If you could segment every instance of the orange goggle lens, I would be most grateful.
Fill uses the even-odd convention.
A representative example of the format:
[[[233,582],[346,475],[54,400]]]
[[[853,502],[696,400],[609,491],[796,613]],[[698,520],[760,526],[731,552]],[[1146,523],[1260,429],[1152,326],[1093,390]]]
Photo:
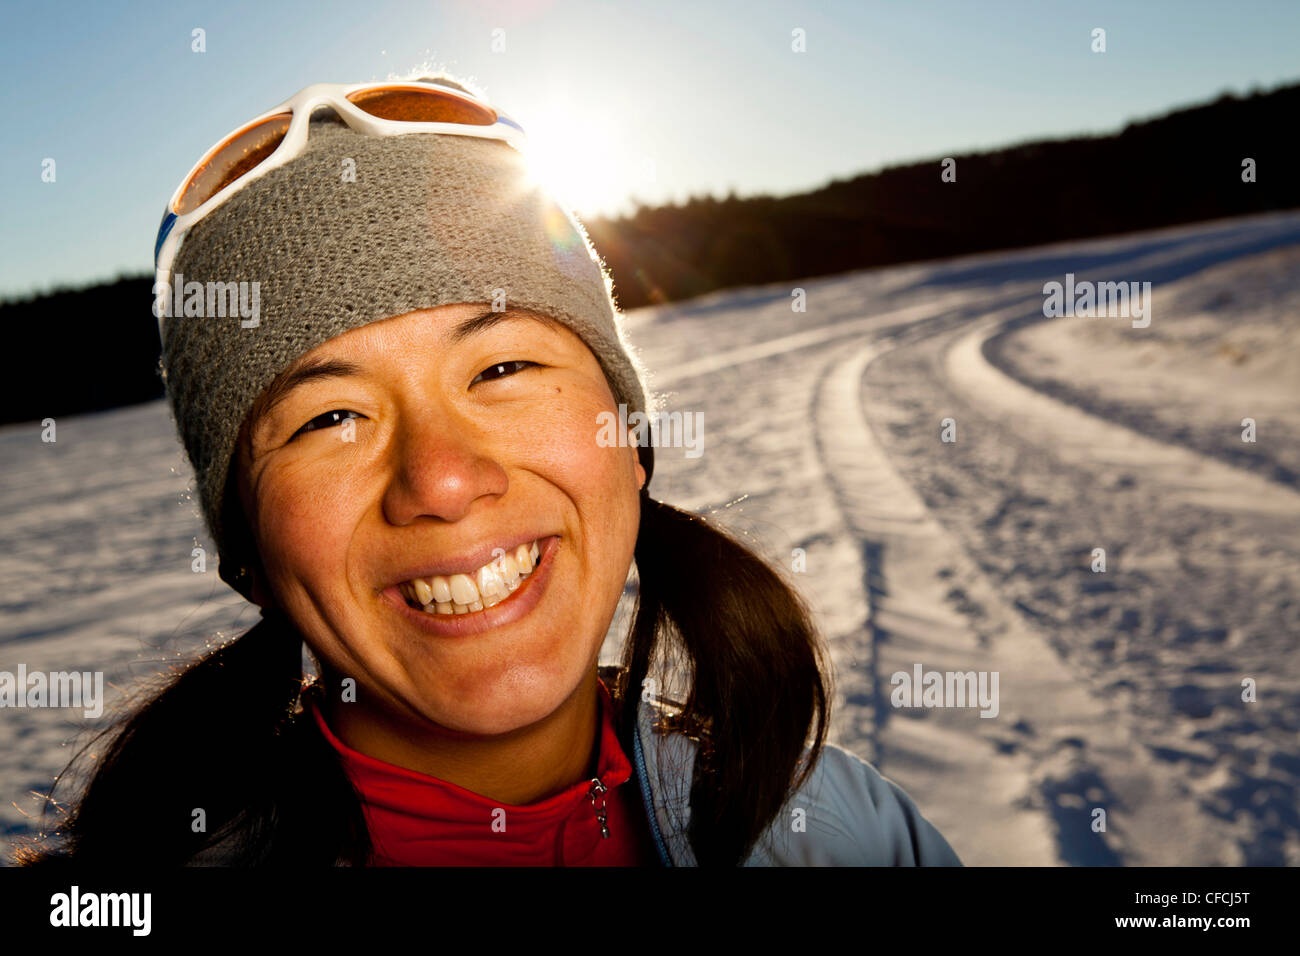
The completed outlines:
[[[267,159],[282,142],[289,128],[292,113],[277,114],[234,134],[210,153],[208,158],[190,178],[175,205],[174,212],[181,216],[200,206],[222,189]],[[467,125],[490,126],[497,122],[497,114],[492,109],[457,96],[415,87],[388,87],[360,90],[348,95],[348,100],[360,109],[380,119],[410,122],[453,123]]]
[[[489,126],[497,121],[497,114],[489,108],[454,95],[413,87],[392,87],[386,88],[360,90],[348,95],[348,100],[359,108],[372,115],[382,119],[413,122],[434,122]]]
[[[257,124],[234,134],[214,150],[203,164],[190,178],[176,203],[175,213],[183,215],[200,206],[223,188],[262,162],[273,153],[283,140],[289,128],[292,114],[284,113],[269,117]]]

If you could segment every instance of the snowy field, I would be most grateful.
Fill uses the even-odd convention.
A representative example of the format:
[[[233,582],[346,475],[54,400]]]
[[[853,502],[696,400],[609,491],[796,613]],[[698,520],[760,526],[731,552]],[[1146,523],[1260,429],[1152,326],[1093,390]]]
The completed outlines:
[[[832,740],[868,759],[907,790],[968,865],[1300,865],[1300,214],[1291,213],[804,281],[807,311],[793,312],[790,286],[737,290],[629,314],[629,326],[669,410],[703,414],[704,454],[659,448],[652,490],[661,500],[712,515],[767,555],[810,600],[832,653],[836,691]],[[98,721],[61,709],[0,709],[0,850],[40,827],[40,797],[86,735],[151,678],[254,623],[256,611],[208,573],[191,573],[191,548],[208,544],[188,489],[190,474],[163,403],[59,421],[57,443],[42,443],[37,425],[0,428],[0,594],[0,671],[104,671],[110,711]],[[1149,327],[1137,328],[1125,317],[1043,319],[1043,284],[1074,280],[1152,282]],[[893,707],[893,674],[922,670],[998,674],[997,716],[981,717],[978,707]],[[1244,418],[1255,420],[1256,442],[1242,442]],[[612,660],[620,618],[605,649]]]

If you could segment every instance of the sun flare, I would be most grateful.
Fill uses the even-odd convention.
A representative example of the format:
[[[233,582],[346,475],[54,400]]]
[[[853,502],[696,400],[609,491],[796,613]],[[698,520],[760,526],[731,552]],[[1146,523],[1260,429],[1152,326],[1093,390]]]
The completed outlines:
[[[608,122],[598,123],[567,109],[549,108],[527,113],[523,125],[527,132],[525,152],[531,177],[545,188],[562,204],[583,216],[614,214],[623,209],[636,186],[634,171],[637,165],[616,147],[616,132]]]

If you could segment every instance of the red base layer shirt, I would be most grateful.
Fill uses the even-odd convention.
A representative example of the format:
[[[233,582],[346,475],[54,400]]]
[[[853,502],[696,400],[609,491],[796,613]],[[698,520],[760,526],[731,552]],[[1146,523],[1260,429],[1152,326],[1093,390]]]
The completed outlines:
[[[603,798],[607,836],[603,836],[597,809],[602,795],[592,799],[593,782],[587,779],[543,800],[524,806],[506,805],[440,779],[388,763],[353,750],[335,736],[308,694],[303,700],[324,737],[338,753],[349,776],[363,798],[364,811],[375,852],[370,864],[377,866],[643,866],[659,864],[632,766],[618,741],[612,701],[604,684],[598,682],[601,718],[597,777],[606,789]]]

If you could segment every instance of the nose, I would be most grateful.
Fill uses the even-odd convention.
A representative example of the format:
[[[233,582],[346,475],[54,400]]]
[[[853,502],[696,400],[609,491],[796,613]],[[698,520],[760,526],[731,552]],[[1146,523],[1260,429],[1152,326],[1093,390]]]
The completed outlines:
[[[394,526],[407,526],[423,516],[450,522],[462,520],[480,497],[504,495],[508,487],[507,474],[491,447],[490,434],[453,414],[439,414],[427,409],[418,415],[407,415],[395,438],[391,453],[392,473],[383,501],[385,517]]]

